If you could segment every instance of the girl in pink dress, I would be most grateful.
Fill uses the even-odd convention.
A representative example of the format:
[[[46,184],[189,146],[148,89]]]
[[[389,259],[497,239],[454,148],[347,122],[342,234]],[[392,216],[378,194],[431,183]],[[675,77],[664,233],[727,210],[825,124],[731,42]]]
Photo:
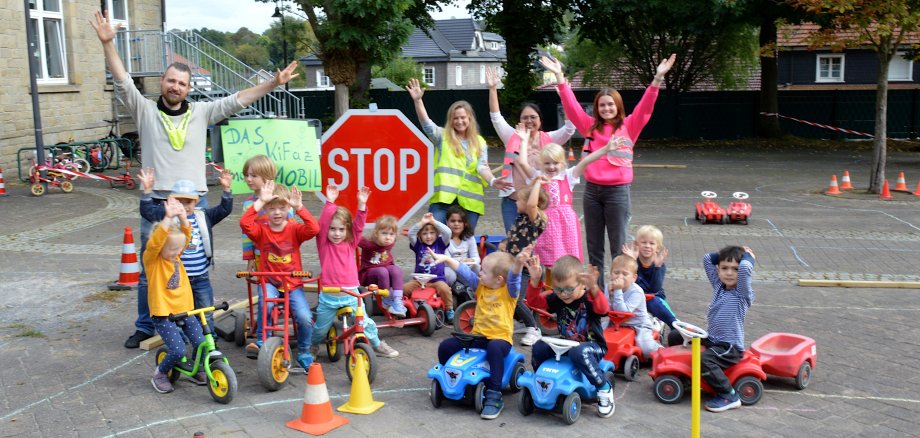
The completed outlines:
[[[579,183],[587,165],[606,155],[610,148],[610,144],[594,151],[571,168],[567,168],[565,151],[560,145],[552,143],[545,146],[540,154],[540,171],[533,169],[527,161],[530,133],[520,124],[515,133],[521,139],[519,155],[515,163],[529,180],[539,177],[544,179],[543,186],[549,196],[549,205],[544,211],[546,215],[546,228],[537,240],[534,247],[534,254],[539,256],[542,263],[547,266],[552,266],[556,260],[565,255],[572,255],[583,261],[580,223],[572,206],[573,200],[573,187]]]

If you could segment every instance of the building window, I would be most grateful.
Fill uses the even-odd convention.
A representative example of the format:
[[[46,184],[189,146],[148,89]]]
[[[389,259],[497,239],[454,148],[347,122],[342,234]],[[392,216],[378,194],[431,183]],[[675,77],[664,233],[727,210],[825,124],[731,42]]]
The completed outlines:
[[[330,78],[324,74],[324,70],[318,70],[316,73],[316,82],[318,87],[323,88],[327,88],[332,86]]]
[[[457,86],[461,86],[462,84],[462,67],[458,65],[456,66],[455,67],[455,85]]]
[[[111,23],[114,29],[120,26],[120,30],[116,36],[114,42],[119,55],[129,73],[143,70],[142,59],[133,59],[131,55],[129,41],[129,21],[126,0],[105,0],[105,5]]]
[[[33,56],[37,61],[40,70],[35,73],[38,83],[67,83],[66,60],[63,17],[61,0],[30,0],[30,17],[29,24],[34,35]]]
[[[435,86],[435,71],[434,67],[424,67],[423,72],[423,82],[430,86]]]
[[[844,56],[841,54],[837,55],[817,55],[817,72],[815,82],[844,82]]]
[[[491,50],[499,50],[500,48],[500,44],[497,42],[491,42]]]
[[[889,65],[888,78],[889,81],[912,81],[912,70],[913,62],[909,57],[905,57],[906,54],[902,52],[898,52],[891,60]]]
[[[480,65],[480,81],[479,79],[480,84],[482,84],[486,83],[486,66],[484,65]]]

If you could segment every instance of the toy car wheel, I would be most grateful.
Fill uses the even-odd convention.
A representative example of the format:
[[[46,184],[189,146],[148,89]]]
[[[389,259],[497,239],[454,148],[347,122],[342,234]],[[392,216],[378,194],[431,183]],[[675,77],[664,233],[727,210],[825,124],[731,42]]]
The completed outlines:
[[[34,183],[36,184],[32,184],[30,188],[31,192],[34,196],[41,196],[44,194],[45,190],[44,186],[40,183]]]
[[[736,381],[734,386],[735,390],[739,395],[743,405],[752,405],[757,403],[762,396],[763,390],[763,386],[761,381],[755,377],[749,376],[744,376]]]
[[[370,384],[374,382],[377,372],[376,355],[370,345],[362,342],[355,342],[353,352],[348,355],[346,362],[346,373],[350,381],[353,379],[353,373],[358,360],[364,361],[364,367],[367,374],[368,382]]]
[[[327,337],[326,348],[328,357],[331,362],[336,362],[342,357],[342,351],[344,347],[343,343],[339,342],[337,338],[344,330],[343,323],[339,320],[335,320],[327,333]]]
[[[446,321],[446,317],[445,313],[443,309],[437,309],[435,312],[435,328],[438,329],[442,328],[445,325]]]
[[[707,223],[707,219],[706,215],[700,215],[699,218],[701,224],[705,224]]]
[[[800,390],[806,389],[809,383],[812,370],[810,363],[808,361],[804,361],[800,366],[795,379],[796,388]]]
[[[155,361],[155,365],[159,365],[165,358],[169,351],[168,347],[162,345],[156,352],[154,357]],[[170,382],[174,383],[179,379],[180,373],[172,369],[170,369],[167,373]]]
[[[441,404],[445,397],[444,396],[443,391],[439,382],[437,379],[432,379],[431,383],[431,387],[429,393],[431,403],[434,408],[440,408]]]
[[[125,182],[125,186],[128,190],[132,190],[136,188],[136,183],[133,178],[128,177],[130,178],[126,178]]]
[[[241,346],[245,345],[246,337],[246,315],[242,313],[238,312],[234,312],[235,321],[234,326],[233,341],[237,346]]]
[[[66,180],[61,182],[61,188],[64,193],[70,193],[72,192],[74,188],[72,182],[68,180]]]
[[[419,332],[424,336],[430,336],[434,334],[435,329],[438,329],[438,316],[428,303],[421,303],[416,311],[416,316],[422,319],[423,322],[417,326]]]
[[[721,223],[724,225],[729,223],[729,219],[727,215],[723,215],[721,219]]]
[[[541,314],[534,314],[534,317],[536,324],[544,336],[553,336],[558,334],[558,326],[557,321],[553,318],[549,316]]]
[[[219,403],[224,404],[230,403],[235,395],[237,390],[237,379],[235,373],[228,363],[222,359],[218,359],[211,362],[210,366],[211,370],[211,374],[214,380],[208,384],[209,391],[213,399]]]
[[[623,376],[626,380],[631,381],[635,381],[637,378],[639,370],[639,362],[638,357],[634,355],[630,355],[624,360],[623,371]]]
[[[581,413],[582,401],[578,392],[573,392],[566,397],[562,406],[562,416],[565,423],[571,425],[577,421]]]
[[[473,398],[474,408],[477,414],[481,414],[484,407],[485,391],[485,381],[480,381],[476,386],[473,394]]]
[[[280,337],[274,336],[267,339],[259,351],[257,365],[259,380],[263,387],[270,391],[277,391],[287,379],[289,375],[289,361],[284,359],[285,348],[284,339]]]
[[[739,222],[744,225],[748,225],[748,219],[746,218],[743,220]]]
[[[518,405],[518,410],[522,415],[527,416],[533,413],[535,409],[534,401],[531,393],[529,389],[525,387],[526,388],[522,388],[521,395]]]
[[[518,382],[518,378],[523,375],[525,369],[524,362],[516,362],[510,376],[509,389],[510,387],[511,392],[517,392],[521,390],[521,386],[519,386]]]
[[[654,380],[654,389],[656,398],[661,402],[667,404],[673,404],[680,401],[684,392],[684,386],[680,379],[672,375],[664,375]]]
[[[453,324],[455,331],[465,333],[471,333],[473,328],[476,302],[474,301],[469,301],[460,305],[456,310]]]

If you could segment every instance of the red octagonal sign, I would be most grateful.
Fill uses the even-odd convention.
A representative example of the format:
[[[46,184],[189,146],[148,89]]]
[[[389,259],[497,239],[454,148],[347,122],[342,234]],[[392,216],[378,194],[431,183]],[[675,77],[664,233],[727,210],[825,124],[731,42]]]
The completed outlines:
[[[372,227],[375,220],[384,214],[397,217],[400,225],[407,221],[418,209],[426,204],[433,192],[434,148],[425,135],[398,110],[349,110],[323,135],[321,147],[321,165],[323,194],[328,184],[337,185],[341,191],[336,204],[347,207],[354,214],[357,203],[356,198],[358,187],[367,186],[371,191],[368,206],[367,227]]]

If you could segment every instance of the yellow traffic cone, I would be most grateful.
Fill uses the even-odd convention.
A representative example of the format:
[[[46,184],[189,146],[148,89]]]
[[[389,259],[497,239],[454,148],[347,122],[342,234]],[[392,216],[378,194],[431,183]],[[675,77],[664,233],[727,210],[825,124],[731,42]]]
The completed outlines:
[[[347,403],[336,409],[340,412],[344,412],[356,414],[371,414],[383,406],[384,402],[374,401],[373,399],[363,360],[360,358],[356,358],[356,364],[353,373],[352,385],[349,399]]]

